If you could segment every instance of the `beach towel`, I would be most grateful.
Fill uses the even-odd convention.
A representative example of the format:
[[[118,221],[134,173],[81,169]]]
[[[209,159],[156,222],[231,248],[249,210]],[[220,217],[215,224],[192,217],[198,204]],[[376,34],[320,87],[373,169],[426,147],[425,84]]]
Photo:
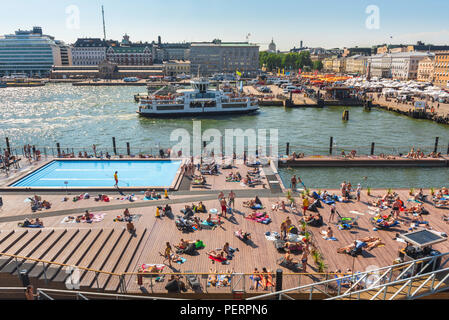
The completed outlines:
[[[142,264],[140,267],[139,273],[149,273],[152,267],[155,266],[159,272],[163,272],[165,265],[163,264]],[[148,275],[145,277],[156,277],[155,281],[158,282],[162,282],[164,279],[165,275]]]
[[[158,198],[146,197],[144,197],[143,200],[146,201],[154,200],[158,200]],[[137,198],[136,199],[137,201]]]
[[[365,214],[357,211],[351,211],[349,212],[353,214],[362,215],[362,216]]]
[[[64,217],[60,223],[76,223],[76,218],[72,216],[68,216]]]
[[[370,206],[368,206],[368,209],[372,211],[379,212],[380,210],[381,209],[376,207]]]
[[[84,219],[81,220],[82,223],[94,223],[101,222],[104,218],[106,214],[102,213],[100,214],[94,214],[90,221],[88,221]]]
[[[265,236],[268,241],[274,241],[278,239],[279,239],[280,236],[279,233],[275,232],[267,232],[266,231]]]
[[[176,263],[180,264],[184,264],[182,263],[186,262],[186,258],[180,257],[180,260],[176,261]]]
[[[336,202],[333,200],[329,200],[325,199],[327,200],[323,200],[324,203],[330,205],[330,204],[334,204]]]
[[[289,233],[287,233],[287,241],[290,242],[299,242],[304,241],[302,240],[306,237],[300,235]]]
[[[226,258],[222,258],[222,259],[214,257],[210,255],[209,254],[209,259],[213,260],[214,261],[219,262],[221,263],[226,262]]]
[[[257,204],[249,208],[254,209],[262,209],[265,207],[261,206],[263,205]]]

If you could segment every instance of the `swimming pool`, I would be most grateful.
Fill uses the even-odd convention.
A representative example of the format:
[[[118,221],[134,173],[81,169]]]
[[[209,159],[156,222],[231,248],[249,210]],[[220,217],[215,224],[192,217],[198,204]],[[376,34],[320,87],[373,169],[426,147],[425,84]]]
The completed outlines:
[[[170,187],[174,181],[180,167],[182,161],[158,160],[58,160],[54,160],[10,185],[12,187],[43,187],[56,188],[60,187],[65,188],[84,187],[88,188],[99,187],[114,187],[115,183],[114,177],[114,173],[118,171],[118,187]]]

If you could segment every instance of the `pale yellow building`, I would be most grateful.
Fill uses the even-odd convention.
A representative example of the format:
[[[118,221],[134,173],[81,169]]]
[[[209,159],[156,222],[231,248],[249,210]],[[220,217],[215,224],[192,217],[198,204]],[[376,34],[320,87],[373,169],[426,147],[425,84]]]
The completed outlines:
[[[165,61],[163,62],[164,68],[164,74],[168,76],[175,76],[184,74],[185,75],[190,75],[191,71],[191,65],[190,61],[180,60],[168,60],[170,61]]]
[[[323,64],[323,70],[328,71],[334,70],[333,69],[333,59],[335,58],[325,58],[325,60],[324,58],[322,62]]]
[[[417,79],[418,81],[427,82],[431,82],[433,81],[434,71],[434,66],[435,58],[434,56],[430,56],[421,60],[418,64]]]
[[[441,52],[436,52],[435,54],[434,69],[434,76],[433,80],[434,84],[440,86],[440,87],[449,88],[449,51],[443,51]]]
[[[346,68],[346,58],[336,58],[332,60],[332,71],[336,73],[344,73]]]
[[[356,56],[347,57],[346,60],[346,66],[345,70],[347,74],[348,73],[362,75],[366,74],[367,64],[367,56],[359,55],[354,55]]]

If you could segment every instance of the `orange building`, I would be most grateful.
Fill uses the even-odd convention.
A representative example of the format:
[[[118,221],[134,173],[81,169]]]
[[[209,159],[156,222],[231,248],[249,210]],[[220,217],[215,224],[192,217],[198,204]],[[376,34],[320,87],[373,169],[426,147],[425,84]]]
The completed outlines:
[[[435,52],[434,73],[433,81],[435,85],[446,88],[449,88],[449,51],[442,51],[438,52]]]

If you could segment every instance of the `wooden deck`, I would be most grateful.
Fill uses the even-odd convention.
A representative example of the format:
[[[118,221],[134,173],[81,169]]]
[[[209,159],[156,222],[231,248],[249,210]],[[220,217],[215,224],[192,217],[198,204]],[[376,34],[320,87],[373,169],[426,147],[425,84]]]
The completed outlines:
[[[250,273],[256,268],[260,270],[264,267],[274,271],[280,267],[287,273],[292,272],[279,266],[276,261],[283,256],[275,250],[273,243],[265,238],[265,231],[279,231],[280,224],[288,215],[299,228],[302,214],[295,212],[271,212],[272,205],[277,201],[286,199],[281,196],[261,199],[273,221],[268,226],[244,218],[251,210],[243,207],[243,202],[250,198],[237,198],[234,220],[225,220],[222,226],[214,230],[203,230],[188,234],[178,231],[173,220],[167,217],[160,219],[155,217],[155,206],[148,202],[148,206],[130,209],[132,214],[142,214],[141,218],[135,224],[137,231],[137,237],[131,237],[124,229],[125,223],[112,221],[115,216],[122,214],[122,210],[109,210],[107,205],[101,204],[92,213],[101,212],[107,213],[104,220],[98,223],[66,224],[61,223],[63,216],[49,217],[44,219],[46,227],[40,230],[17,228],[17,221],[0,223],[0,248],[1,252],[115,273],[136,272],[141,264],[162,264],[164,259],[158,253],[163,251],[167,240],[173,245],[178,243],[181,238],[192,240],[202,239],[206,245],[206,249],[201,250],[198,256],[183,256],[188,260],[183,264],[174,264],[173,268],[165,267],[165,272],[186,272],[207,273],[211,270],[219,272],[232,271]],[[345,271],[349,268],[355,271],[363,271],[372,266],[380,267],[390,265],[398,255],[398,249],[404,247],[403,243],[393,240],[397,232],[406,232],[410,224],[410,217],[401,217],[401,223],[396,229],[374,231],[369,220],[372,216],[368,213],[367,202],[384,194],[386,190],[373,190],[370,197],[363,192],[361,202],[337,203],[337,210],[342,216],[359,217],[359,227],[352,230],[339,230],[335,225],[331,224],[338,241],[328,241],[323,239],[318,228],[309,227],[314,240],[323,256],[329,273],[339,269]],[[337,248],[345,246],[358,239],[369,235],[380,237],[385,244],[356,258],[336,252]],[[103,274],[98,277],[98,283],[93,272],[81,271],[81,286],[117,291],[119,284],[119,277]],[[28,261],[21,261],[22,267],[28,270],[31,277],[36,277],[42,280],[46,277],[55,281],[64,281],[67,276],[65,269],[59,266],[50,267],[44,275],[42,265]],[[229,242],[232,248],[240,248],[228,265],[212,264],[205,251],[223,247],[225,242]],[[430,211],[430,215],[425,216],[434,230],[449,233],[449,225],[442,220],[442,214],[449,214],[447,210],[433,207],[429,202],[423,206]],[[284,288],[292,287],[308,283],[321,278],[317,276],[302,276],[286,275],[284,282]],[[147,281],[142,289],[137,283],[137,277],[128,275],[125,279],[129,292],[138,293],[150,291]],[[239,229],[251,233],[254,246],[246,245],[235,237],[233,233]],[[10,258],[5,257],[0,260],[1,272],[13,273],[17,269]],[[187,204],[196,203],[197,196],[193,195],[184,202],[171,204],[175,215]],[[449,242],[444,242],[433,247],[442,252],[449,252]],[[203,200],[208,209],[218,208],[218,200]],[[330,210],[329,206],[325,205],[320,211],[327,223]],[[307,272],[315,272],[318,270],[309,256]],[[409,190],[395,190],[406,203]],[[165,283],[158,283],[152,290],[164,292]],[[199,214],[201,219],[205,219],[207,214]],[[354,214],[350,211],[356,211],[365,215]],[[83,206],[79,206],[80,215],[83,211]],[[251,284],[247,278],[246,289]],[[218,291],[209,287],[209,292]]]

